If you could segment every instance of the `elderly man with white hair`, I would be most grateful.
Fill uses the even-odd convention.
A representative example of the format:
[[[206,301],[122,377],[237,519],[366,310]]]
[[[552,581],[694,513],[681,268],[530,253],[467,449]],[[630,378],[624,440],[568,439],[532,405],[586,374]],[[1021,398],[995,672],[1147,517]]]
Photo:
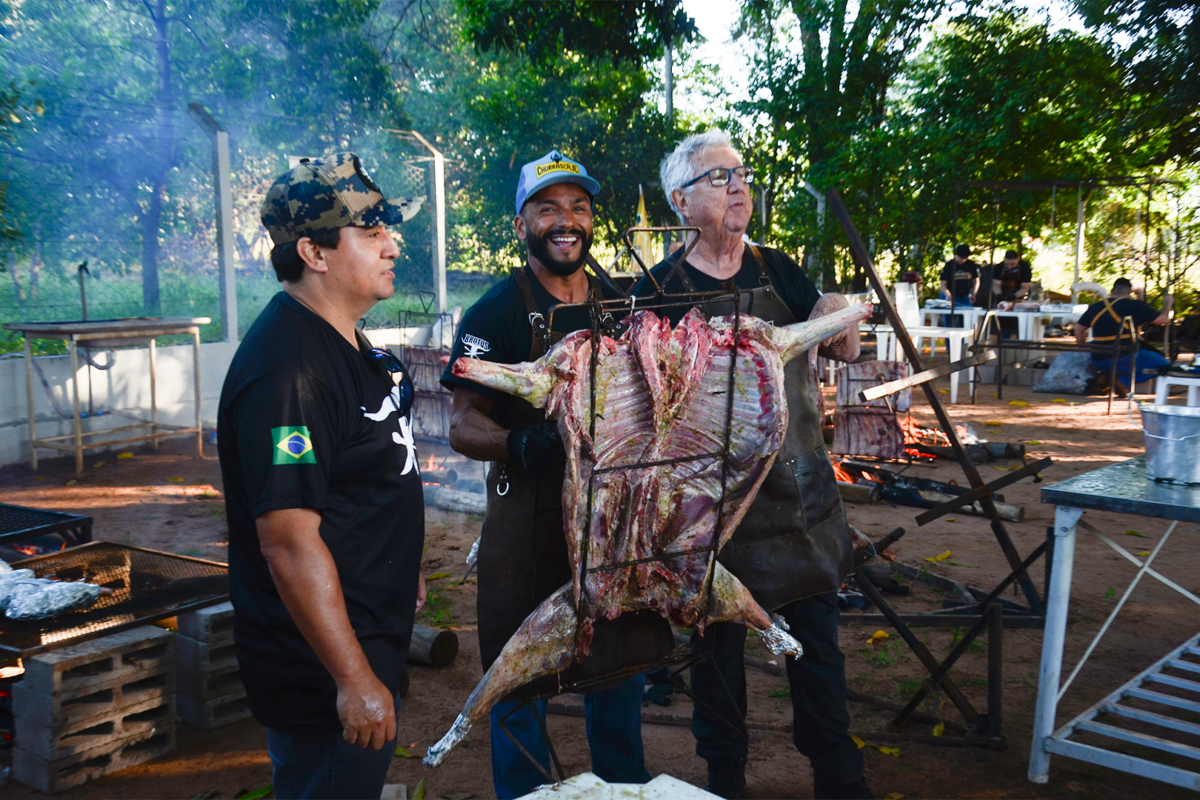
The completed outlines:
[[[760,604],[785,620],[804,649],[803,657],[785,662],[794,714],[794,741],[800,753],[811,760],[816,798],[871,798],[860,753],[849,732],[844,661],[838,642],[837,590],[853,566],[852,538],[823,440],[818,395],[811,383],[807,358],[796,358],[784,370],[790,424],[783,445],[752,506],[719,557],[722,564],[746,585]],[[661,163],[661,185],[682,224],[700,228],[699,241],[681,266],[682,250],[672,254],[650,272],[669,295],[718,292],[737,285],[740,311],[782,325],[821,316],[848,305],[840,295],[821,295],[794,260],[784,253],[749,243],[744,236],[751,216],[753,174],[732,145],[729,133],[716,129],[688,137]],[[709,655],[691,669],[692,690],[702,702],[694,705],[692,728],[697,740],[696,752],[709,763],[707,790],[727,799],[744,796],[748,739],[734,729],[747,711],[744,660],[745,627],[731,623],[709,624],[702,639],[693,635],[692,650]],[[857,327],[829,338],[818,348],[822,355],[850,362],[859,355]],[[733,301],[699,297],[695,304],[708,316],[733,313]],[[661,310],[676,324],[693,304]],[[652,282],[644,278],[637,288],[638,295],[654,294]]]

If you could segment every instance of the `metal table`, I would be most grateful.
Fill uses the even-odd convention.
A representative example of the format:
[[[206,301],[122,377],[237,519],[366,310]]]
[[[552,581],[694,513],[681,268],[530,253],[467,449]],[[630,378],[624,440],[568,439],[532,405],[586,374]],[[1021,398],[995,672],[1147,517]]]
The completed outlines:
[[[1200,635],[1195,636],[1059,729],[1054,730],[1056,706],[1141,579],[1149,575],[1200,605],[1200,597],[1157,572],[1151,566],[1179,523],[1200,523],[1200,488],[1160,484],[1147,479],[1144,456],[1073,477],[1042,490],[1042,502],[1056,504],[1052,566],[1028,779],[1036,783],[1047,783],[1051,753],[1062,755],[1200,791],[1200,749],[1191,744],[1200,728],[1192,719],[1178,715],[1200,712]],[[1064,684],[1060,681],[1077,530],[1081,527],[1096,536],[1137,567],[1138,572]],[[1081,519],[1087,509],[1110,511],[1173,521],[1144,562]],[[1132,754],[1078,740],[1082,734],[1107,744],[1121,742],[1137,746]],[[1149,757],[1165,753],[1166,763]]]
[[[42,448],[75,453],[77,475],[83,472],[83,450],[144,441],[156,444],[158,439],[194,433],[197,438],[198,453],[202,456],[201,390],[199,344],[199,327],[212,321],[207,317],[146,317],[108,320],[10,323],[2,328],[23,333],[27,378],[27,394],[31,469],[38,470],[37,449]],[[80,344],[98,348],[148,345],[149,350],[151,402],[151,418],[149,422],[97,431],[83,432],[80,403],[78,348]],[[74,410],[72,434],[37,438],[35,417],[33,365],[31,339],[67,340],[71,360]],[[193,341],[195,399],[195,427],[158,424],[157,418],[156,373],[156,336],[191,334]],[[150,432],[122,439],[84,443],[85,438],[148,428]]]

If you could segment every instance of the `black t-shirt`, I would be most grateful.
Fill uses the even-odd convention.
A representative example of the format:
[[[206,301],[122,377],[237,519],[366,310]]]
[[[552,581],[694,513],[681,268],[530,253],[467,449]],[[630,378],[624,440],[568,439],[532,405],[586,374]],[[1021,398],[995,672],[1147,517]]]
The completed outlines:
[[[389,374],[348,343],[332,326],[282,291],[269,302],[241,343],[226,376],[219,407],[220,459],[228,513],[231,598],[235,608],[235,643],[252,712],[266,727],[293,734],[334,732],[341,729],[336,709],[336,685],[284,607],[259,546],[255,518],[273,509],[306,508],[321,512],[320,535],[335,562],[351,625],[377,678],[395,693],[411,637],[424,532],[423,492],[410,418],[397,416],[398,393]]]
[[[465,356],[502,364],[529,362],[533,340],[533,331],[522,295],[514,277],[510,275],[493,286],[463,316],[449,362],[440,379],[441,384],[451,391],[460,386],[477,392],[494,403],[490,417],[501,424],[511,408],[514,397],[453,375],[451,369],[457,359]],[[556,310],[551,320],[549,308],[562,302],[545,289],[529,267],[522,266],[531,285],[538,310],[556,333],[565,334],[592,327],[591,314],[587,308],[577,307]],[[604,299],[616,299],[619,295],[603,286]]]
[[[1116,337],[1120,331],[1120,322],[1107,311],[1105,303],[1101,301],[1091,305],[1079,319],[1077,324],[1092,330],[1093,338]],[[1160,312],[1150,304],[1132,297],[1127,296],[1108,301],[1118,318],[1131,317],[1135,326],[1139,328],[1151,322],[1160,316]],[[1101,360],[1110,356],[1095,352],[1094,357]],[[1122,339],[1127,341],[1129,337],[1126,332]]]
[[[993,266],[993,278],[1001,283],[1001,287],[996,299],[1002,301],[1013,301],[1023,284],[1032,282],[1032,272],[1030,263],[1021,259],[1016,266],[1011,270],[1003,263]]]
[[[767,273],[776,291],[798,321],[806,321],[821,294],[795,261],[781,251],[759,246],[758,249],[763,259]],[[735,285],[740,289],[751,290],[759,288],[757,266],[748,245],[744,251],[740,270],[734,277]],[[700,271],[685,261],[682,268],[686,272],[698,292],[720,291],[727,280],[719,280]],[[676,255],[664,260],[651,269],[652,275],[661,285],[680,257]],[[656,312],[669,318],[674,326],[688,311],[689,306],[680,306]],[[664,287],[664,291],[671,294],[686,293],[681,278],[677,275]],[[644,276],[634,289],[638,296],[653,295],[653,284]]]
[[[946,262],[939,279],[946,282],[952,293],[957,298],[967,300],[971,298],[973,283],[979,276],[979,265],[969,258],[960,264],[953,258]]]

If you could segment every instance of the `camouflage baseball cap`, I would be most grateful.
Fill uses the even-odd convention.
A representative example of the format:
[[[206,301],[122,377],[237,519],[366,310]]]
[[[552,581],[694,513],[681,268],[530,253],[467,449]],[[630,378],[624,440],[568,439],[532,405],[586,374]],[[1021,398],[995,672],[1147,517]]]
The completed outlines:
[[[310,159],[301,159],[299,164],[276,180],[267,193],[260,210],[260,218],[275,245],[282,245],[348,226],[368,227],[399,224],[412,218],[424,203],[425,197],[388,200],[368,175],[357,154],[346,152]]]

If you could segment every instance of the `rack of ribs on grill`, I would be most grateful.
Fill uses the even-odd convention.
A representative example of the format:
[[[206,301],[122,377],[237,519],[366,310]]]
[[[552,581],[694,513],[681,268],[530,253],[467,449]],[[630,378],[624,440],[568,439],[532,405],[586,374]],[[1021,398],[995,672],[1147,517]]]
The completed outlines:
[[[537,362],[507,365],[460,357],[453,374],[524,399],[556,419],[568,456],[563,488],[564,528],[575,577],[530,614],[477,686],[449,732],[427,752],[426,765],[436,766],[479,718],[508,693],[541,676],[558,673],[588,656],[595,619],[651,608],[678,625],[703,631],[707,622],[737,621],[758,632],[772,652],[799,656],[802,648],[752,597],[747,589],[715,560],[715,554],[734,532],[772,465],[788,425],[783,366],[788,361],[868,315],[871,308],[862,304],[807,322],[779,328],[751,316],[706,319],[692,309],[675,328],[649,311],[635,313],[621,338],[601,337],[595,363],[595,399],[591,396],[594,341],[589,330],[568,335]]]

